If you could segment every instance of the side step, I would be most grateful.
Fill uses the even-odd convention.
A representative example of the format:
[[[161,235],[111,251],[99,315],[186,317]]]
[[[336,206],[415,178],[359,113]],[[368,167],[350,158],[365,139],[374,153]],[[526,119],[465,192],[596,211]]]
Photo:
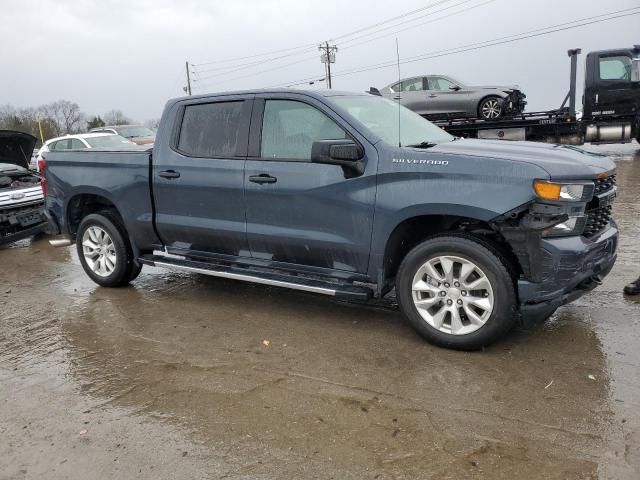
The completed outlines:
[[[172,255],[153,255],[143,255],[138,259],[141,264],[191,272],[225,278],[316,293],[352,300],[363,301],[369,300],[373,295],[372,289],[362,286],[355,286],[351,284],[330,281],[312,277],[282,273],[266,272],[258,269],[210,263],[185,259]]]

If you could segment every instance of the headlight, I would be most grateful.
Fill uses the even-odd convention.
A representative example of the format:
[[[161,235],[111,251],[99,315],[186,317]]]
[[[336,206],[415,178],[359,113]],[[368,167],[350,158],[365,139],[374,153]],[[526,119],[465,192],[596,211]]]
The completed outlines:
[[[591,199],[594,192],[595,186],[592,182],[586,183],[558,183],[539,180],[534,180],[534,189],[539,198],[547,200],[560,201],[587,201]]]
[[[549,237],[561,236],[580,235],[584,230],[586,220],[584,216],[577,217],[571,217],[565,221],[548,228],[543,231],[543,237]]]

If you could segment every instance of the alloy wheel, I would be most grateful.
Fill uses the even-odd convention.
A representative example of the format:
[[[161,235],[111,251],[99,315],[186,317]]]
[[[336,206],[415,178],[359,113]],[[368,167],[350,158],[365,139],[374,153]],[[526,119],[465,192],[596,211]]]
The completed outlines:
[[[483,118],[488,119],[495,119],[499,117],[501,113],[501,107],[498,99],[488,99],[482,104],[481,111]]]
[[[428,260],[417,270],[412,282],[412,296],[415,307],[422,318],[432,327],[442,332],[454,335],[464,335],[472,333],[483,327],[491,315],[494,307],[494,297],[493,288],[489,279],[483,270],[476,264],[468,259],[456,256],[438,256]]]
[[[82,246],[84,259],[89,268],[96,274],[102,277],[106,277],[112,274],[116,267],[117,259],[114,242],[105,230],[97,226],[91,226],[85,230],[82,239]]]

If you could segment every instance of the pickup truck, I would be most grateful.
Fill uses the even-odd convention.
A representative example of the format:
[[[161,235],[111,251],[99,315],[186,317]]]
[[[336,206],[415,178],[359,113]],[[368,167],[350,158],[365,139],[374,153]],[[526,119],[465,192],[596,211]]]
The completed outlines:
[[[29,170],[33,150],[37,140],[34,136],[21,132],[9,130],[0,130],[0,246],[46,231],[47,222],[44,212],[44,199],[40,184],[40,178],[38,174]]]
[[[92,280],[105,287],[121,286],[135,279],[144,264],[307,291],[360,301],[380,298],[394,292],[401,311],[421,336],[438,345],[461,349],[479,349],[502,336],[519,321],[537,321],[597,286],[615,263],[618,231],[610,213],[616,193],[615,165],[609,158],[568,146],[455,138],[399,104],[373,95],[332,91],[299,91],[286,89],[199,95],[170,100],[166,105],[153,149],[142,152],[52,151],[40,164],[51,228],[67,237],[59,242],[76,243],[81,265]]]

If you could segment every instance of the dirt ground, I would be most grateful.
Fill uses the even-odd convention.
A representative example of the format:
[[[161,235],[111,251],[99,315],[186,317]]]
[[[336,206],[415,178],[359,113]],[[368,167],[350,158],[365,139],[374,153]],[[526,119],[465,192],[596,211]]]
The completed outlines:
[[[621,233],[620,256],[614,271],[595,292],[562,309],[543,326],[527,331],[519,329],[485,352],[467,353],[444,350],[423,342],[394,309],[356,306],[305,293],[147,268],[130,288],[106,289],[94,285],[80,268],[74,248],[52,249],[45,238],[26,240],[0,250],[0,479],[314,479],[484,479],[637,479],[640,471],[640,301],[622,297],[622,286],[640,274],[640,146],[635,145],[589,148],[613,154],[619,167],[619,195],[615,210]]]

